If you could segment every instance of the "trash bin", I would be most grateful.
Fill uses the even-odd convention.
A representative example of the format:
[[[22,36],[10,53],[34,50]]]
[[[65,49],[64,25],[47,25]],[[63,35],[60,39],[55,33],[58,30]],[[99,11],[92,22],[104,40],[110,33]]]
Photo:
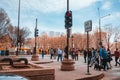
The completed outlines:
[[[27,78],[13,74],[8,74],[4,73],[6,74],[0,74],[0,80],[29,80]]]

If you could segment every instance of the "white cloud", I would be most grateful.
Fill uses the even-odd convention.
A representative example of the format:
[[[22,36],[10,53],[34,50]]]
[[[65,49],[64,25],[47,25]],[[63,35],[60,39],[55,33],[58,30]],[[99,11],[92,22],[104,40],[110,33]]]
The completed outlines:
[[[118,12],[114,15],[116,15],[116,17],[120,17],[120,12]]]
[[[112,3],[107,1],[107,2],[104,3],[102,7],[102,9],[106,10],[109,9],[110,9]]]
[[[74,0],[70,0],[70,8],[72,8],[74,10],[78,10],[82,8],[84,8],[93,4],[94,3],[98,1],[99,0],[76,0],[78,1]]]
[[[21,7],[24,9],[31,9],[43,12],[45,13],[50,12],[61,12],[65,10],[66,10],[67,4],[67,0],[58,0],[60,1],[54,0],[26,0],[22,2],[22,0],[21,1]],[[70,9],[72,10],[76,10],[89,6],[95,2],[99,0],[76,0],[78,1],[74,0],[69,0],[70,5]]]
[[[42,12],[46,13],[49,12],[60,11],[64,9],[65,5],[64,2],[65,4],[65,0],[58,0],[60,1],[52,0],[26,0],[22,2],[20,3],[22,3],[21,6],[22,7],[24,8],[22,9],[30,9]]]

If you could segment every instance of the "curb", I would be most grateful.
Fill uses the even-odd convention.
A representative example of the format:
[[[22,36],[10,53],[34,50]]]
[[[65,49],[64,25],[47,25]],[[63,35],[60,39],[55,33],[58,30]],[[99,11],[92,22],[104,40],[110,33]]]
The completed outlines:
[[[104,73],[101,73],[101,74],[94,76],[86,77],[79,79],[74,79],[77,80],[99,80],[103,78],[104,77]]]
[[[53,61],[45,61],[43,62],[37,61],[32,62],[35,64],[42,64],[53,63]]]

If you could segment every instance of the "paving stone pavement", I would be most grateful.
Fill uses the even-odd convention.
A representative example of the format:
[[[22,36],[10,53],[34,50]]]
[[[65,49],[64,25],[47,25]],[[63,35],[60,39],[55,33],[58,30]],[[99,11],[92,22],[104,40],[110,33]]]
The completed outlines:
[[[83,56],[81,55],[79,56],[79,60],[77,61],[75,61],[74,67],[75,65],[75,70],[71,71],[62,71],[60,70],[61,66],[61,62],[57,62],[57,59],[53,59],[51,60],[49,55],[45,55],[45,57],[43,60],[40,55],[39,59],[41,60],[37,61],[38,62],[42,62],[42,63],[46,62],[50,62],[51,63],[41,64],[37,64],[39,65],[49,67],[51,67],[55,69],[55,80],[74,80],[83,78],[87,77],[85,78],[89,77],[89,78],[88,80],[92,80],[90,77],[93,77],[103,74],[105,75],[104,78],[100,79],[103,80],[120,80],[120,79],[117,78],[120,78],[120,68],[119,66],[117,67],[114,66],[114,59],[112,62],[112,69],[106,71],[102,71],[101,69],[101,71],[97,71],[92,68],[94,67],[90,68],[89,67],[89,71],[91,75],[86,75],[87,71],[87,64],[85,63],[84,62]],[[30,61],[30,56],[19,56],[22,57],[27,57]],[[86,80],[88,79],[83,79]]]

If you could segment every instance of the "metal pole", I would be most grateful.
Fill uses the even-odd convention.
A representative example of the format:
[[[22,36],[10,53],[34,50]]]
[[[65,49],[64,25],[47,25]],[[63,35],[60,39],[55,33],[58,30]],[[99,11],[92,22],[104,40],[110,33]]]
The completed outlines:
[[[90,60],[89,55],[89,31],[87,31],[87,75],[90,75],[89,70],[89,65],[90,61],[88,60]]]
[[[35,37],[35,45],[34,54],[36,54],[36,46],[37,44],[36,39],[36,35]],[[36,21],[35,31],[36,33],[37,25],[37,18]]]
[[[72,29],[67,29],[67,43],[66,50],[67,48],[66,54],[66,58],[69,59],[69,43],[70,31]]]
[[[99,19],[99,34],[100,40],[99,45],[102,45],[101,34],[101,24],[100,13],[99,9],[98,7]]]
[[[67,43],[66,50],[67,48],[66,55],[67,60],[69,57],[69,41],[70,31],[69,33],[70,29],[68,27],[67,30]],[[67,11],[69,11],[69,0],[67,0]]]
[[[69,0],[67,0],[67,11],[69,11]]]
[[[19,42],[19,39],[20,41],[19,36],[19,29],[20,17],[20,0],[19,0],[19,4],[18,11],[18,29],[17,42],[17,50],[16,55],[18,55],[18,50],[19,44],[18,46]]]
[[[72,50],[74,47],[74,42],[73,38],[74,38],[72,34]]]

